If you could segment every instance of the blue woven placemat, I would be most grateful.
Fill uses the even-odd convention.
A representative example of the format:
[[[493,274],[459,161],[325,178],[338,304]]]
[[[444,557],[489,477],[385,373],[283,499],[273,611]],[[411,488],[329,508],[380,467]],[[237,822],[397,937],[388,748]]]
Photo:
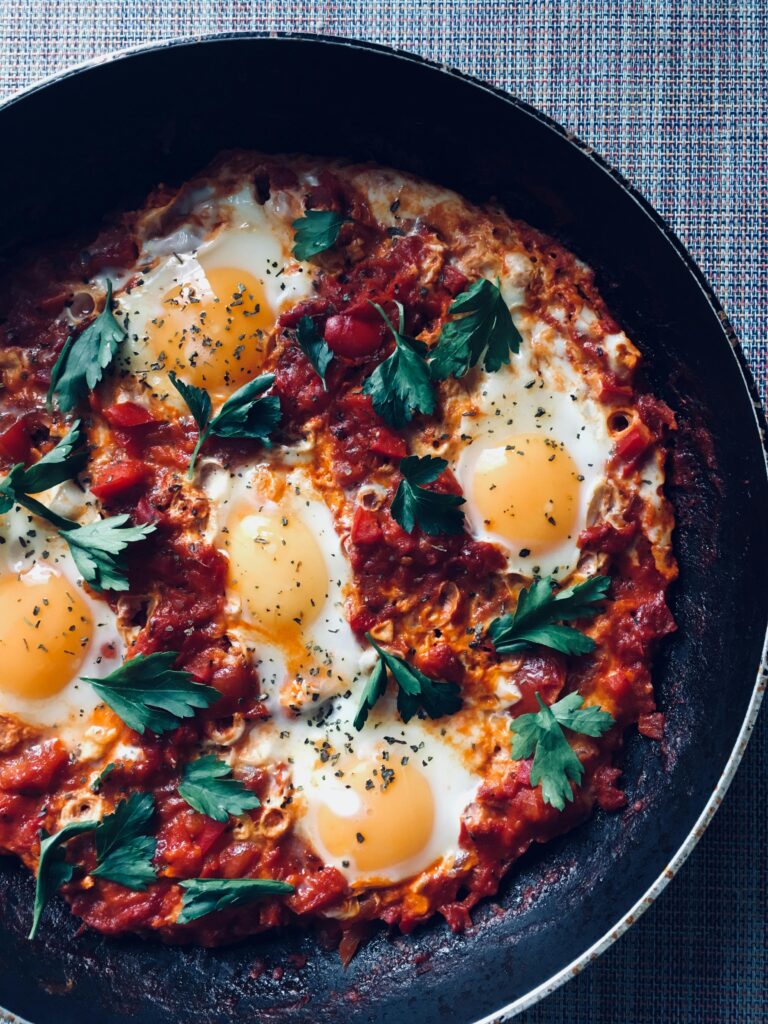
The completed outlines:
[[[252,4],[244,0],[43,0],[0,0],[0,98],[68,65],[107,51],[155,39],[234,29],[293,30],[365,38],[407,49],[464,70],[519,95],[574,131],[623,172],[674,227],[713,284],[739,334],[765,400],[768,350],[768,215],[768,11],[760,1],[694,0],[591,0],[522,2],[451,0],[346,2],[273,0]],[[768,1021],[768,885],[768,719],[763,715],[725,804],[675,882],[637,925],[592,967],[518,1020],[531,1024],[749,1024]]]

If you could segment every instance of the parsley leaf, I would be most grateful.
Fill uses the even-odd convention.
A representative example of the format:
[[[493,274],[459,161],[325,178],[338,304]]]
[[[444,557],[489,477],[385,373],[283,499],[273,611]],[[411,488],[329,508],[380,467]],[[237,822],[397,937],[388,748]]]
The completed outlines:
[[[499,285],[481,277],[467,290],[455,298],[448,311],[454,318],[444,323],[439,339],[432,352],[430,368],[433,379],[442,380],[451,376],[461,377],[482,360],[486,372],[495,372],[510,360],[510,352],[518,352],[522,339],[500,291]]]
[[[126,333],[125,329],[116,319],[112,311],[112,285],[108,279],[104,311],[77,336],[71,335],[67,340],[53,368],[47,398],[48,407],[52,408],[54,396],[62,412],[69,412],[101,381],[104,371],[109,365]]]
[[[136,656],[102,679],[84,677],[128,727],[143,735],[146,729],[157,734],[175,729],[184,719],[194,716],[194,709],[208,707],[222,696],[217,689],[194,681],[190,672],[171,668],[178,657],[178,652],[168,651]]]
[[[432,482],[444,471],[448,464],[445,459],[428,456],[408,456],[400,461],[400,470],[403,475],[391,507],[392,516],[409,534],[418,525],[424,533],[431,535],[462,533],[464,528],[464,513],[458,508],[466,502],[463,497],[454,494],[435,492],[419,485]]]
[[[380,659],[365,688],[362,701],[354,720],[355,727],[359,732],[367,719],[369,711],[386,690],[387,672],[391,673],[398,686],[397,707],[403,721],[407,723],[419,710],[424,710],[430,718],[434,719],[457,712],[462,706],[459,686],[455,683],[432,679],[403,659],[382,649],[368,632],[366,637],[377,652]]]
[[[231,767],[213,755],[206,755],[188,763],[185,768],[182,782],[178,788],[179,794],[193,809],[220,822],[227,822],[229,814],[240,815],[246,811],[260,806],[260,800],[245,787],[241,781],[231,776]]]
[[[39,493],[76,476],[83,467],[87,459],[87,453],[83,446],[85,436],[78,419],[53,448],[26,470],[21,463],[14,465],[0,484],[0,513],[8,512],[20,495]]]
[[[261,441],[266,447],[271,447],[269,432],[280,422],[280,402],[277,395],[258,397],[274,383],[274,374],[265,374],[249,381],[234,393],[224,404],[218,414],[210,421],[209,428],[210,432],[224,438],[248,438]]]
[[[402,304],[396,303],[399,314],[399,325],[397,331],[380,305],[371,303],[383,318],[395,338],[395,350],[363,382],[363,392],[371,396],[374,408],[390,426],[396,429],[401,428],[418,413],[429,415],[434,411],[436,402],[432,383],[427,365],[423,358],[427,350],[423,344],[404,335],[404,314]]]
[[[20,464],[15,465],[0,485],[0,514],[8,512],[15,502],[54,525],[69,546],[74,561],[86,582],[97,591],[110,590],[123,591],[128,589],[127,571],[124,553],[129,544],[139,542],[156,529],[155,524],[128,525],[129,514],[122,514],[83,525],[62,516],[35,499],[30,493],[46,489],[71,477],[80,470],[85,453],[78,450],[83,438],[79,423],[75,423],[58,445],[27,470]]]
[[[361,702],[353,722],[355,729],[360,732],[368,718],[369,712],[385,692],[388,680],[387,672],[384,660],[379,657],[365,685]]]
[[[574,800],[570,780],[580,785],[584,769],[565,736],[562,728],[595,737],[600,736],[616,722],[611,715],[598,707],[592,706],[582,709],[583,699],[578,693],[572,693],[549,707],[542,701],[537,691],[536,697],[540,707],[540,712],[525,714],[513,719],[510,727],[513,735],[511,755],[514,760],[526,759],[535,754],[529,777],[533,786],[541,784],[543,801],[561,811],[565,808],[565,802]]]
[[[298,260],[305,261],[334,245],[338,237],[342,225],[347,219],[333,211],[308,210],[304,217],[293,220],[294,239],[293,256]]]
[[[155,524],[144,524],[137,526],[128,526],[129,514],[121,514],[81,526],[74,524],[60,531],[68,544],[74,560],[85,581],[96,591],[112,590],[123,591],[129,588],[124,553],[129,545],[142,540],[156,529]]]
[[[40,853],[37,874],[32,926],[27,938],[32,939],[36,936],[43,910],[50,899],[61,886],[72,879],[74,866],[65,860],[63,844],[72,838],[84,832],[93,830],[99,823],[94,820],[83,820],[70,823],[56,833],[49,836],[41,829]]]
[[[594,576],[580,584],[554,593],[552,577],[539,580],[520,592],[516,612],[495,619],[490,625],[488,633],[498,653],[507,654],[528,649],[535,644],[548,647],[566,654],[579,655],[592,651],[596,645],[593,640],[576,629],[555,624],[564,621],[592,617],[600,611],[595,605],[605,599],[611,580],[606,576]]]
[[[296,334],[297,343],[302,351],[306,355],[322,382],[324,390],[327,390],[325,373],[333,357],[332,353],[325,340],[318,332],[310,316],[303,316],[299,321]]]
[[[230,396],[215,417],[210,417],[212,406],[210,397],[204,389],[182,382],[172,370],[169,374],[171,382],[187,404],[199,429],[199,436],[190,461],[188,477],[192,479],[197,458],[203,444],[210,435],[226,438],[244,438],[257,440],[267,447],[271,446],[269,434],[280,421],[281,411],[278,395],[260,397],[274,382],[274,374],[265,374],[249,381]]]
[[[94,836],[98,866],[91,872],[92,876],[108,879],[135,891],[143,891],[157,878],[152,862],[157,844],[157,840],[146,833],[155,809],[152,793],[134,793],[126,800],[119,801],[113,812],[102,819],[95,830]]]
[[[196,920],[211,913],[233,907],[244,906],[256,900],[272,895],[290,894],[294,892],[294,886],[278,880],[255,878],[223,879],[207,878],[205,879],[190,879],[179,882],[185,891],[177,923],[182,924]]]
[[[201,434],[206,430],[212,411],[212,404],[210,396],[206,390],[197,386],[188,384],[178,378],[174,371],[170,371],[169,377],[174,387],[183,398],[189,409]]]
[[[98,774],[89,787],[92,793],[98,794],[101,790],[105,782],[111,773],[117,768],[117,762],[109,762]]]

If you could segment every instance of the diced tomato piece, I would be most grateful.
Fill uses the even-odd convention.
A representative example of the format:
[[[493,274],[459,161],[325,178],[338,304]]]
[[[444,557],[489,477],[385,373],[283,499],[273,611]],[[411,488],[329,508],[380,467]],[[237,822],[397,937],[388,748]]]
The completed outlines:
[[[611,554],[617,554],[626,549],[638,531],[638,523],[634,521],[620,527],[616,527],[606,521],[590,527],[581,532],[577,542],[579,547]]]
[[[563,656],[555,652],[529,654],[523,663],[514,675],[513,680],[521,694],[520,699],[512,705],[511,709],[514,716],[539,711],[539,706],[536,697],[537,692],[545,704],[552,705],[559,697],[565,682],[566,672]]]
[[[618,787],[618,782],[621,776],[621,769],[607,766],[596,769],[594,780],[594,785],[597,803],[604,811],[611,812],[618,810],[626,805],[627,801],[626,795],[623,790]]]
[[[606,678],[605,683],[607,687],[614,696],[617,702],[623,702],[632,693],[633,687],[633,679],[631,675],[621,670],[617,670],[612,673]]]
[[[381,317],[373,307],[366,304],[328,318],[325,326],[324,337],[330,349],[337,355],[350,359],[359,359],[369,356],[379,348],[385,336],[386,326]]]
[[[30,746],[21,756],[9,758],[0,765],[0,789],[13,792],[43,793],[48,789],[57,773],[67,761],[69,755],[61,742],[57,739]]]
[[[450,265],[444,265],[442,272],[442,282],[447,291],[453,296],[457,295],[465,289],[469,279],[460,271],[456,268]]]
[[[627,383],[622,383],[614,376],[603,375],[599,397],[601,401],[607,402],[618,401],[624,401],[632,397],[633,391],[631,384]]]
[[[355,511],[352,524],[351,537],[354,544],[370,545],[382,542],[383,534],[377,515],[374,511],[358,506]]]
[[[625,463],[624,474],[628,473],[632,470],[654,440],[653,436],[647,426],[640,421],[632,425],[619,439],[616,445],[615,452],[616,459]]]
[[[130,401],[123,401],[112,405],[104,409],[104,416],[112,426],[121,429],[128,429],[149,426],[157,422],[148,409],[141,404]]]
[[[676,419],[673,411],[664,401],[646,393],[639,396],[637,400],[637,408],[643,421],[658,439],[664,436],[666,430],[676,430]]]
[[[464,670],[461,660],[449,644],[444,642],[440,642],[432,645],[426,653],[419,657],[418,666],[425,674],[431,677],[457,683],[461,682]]]
[[[201,830],[195,838],[197,844],[203,857],[208,853],[218,839],[226,830],[228,826],[228,821],[220,822],[211,818],[207,818]]]
[[[22,416],[0,434],[0,452],[14,463],[27,462],[30,452],[31,442],[26,425],[26,417]]]
[[[369,449],[376,454],[388,458],[397,459],[404,458],[408,452],[405,440],[385,427],[374,427],[370,433]]]
[[[329,866],[322,869],[317,873],[304,878],[297,887],[295,894],[287,900],[289,906],[296,914],[313,913],[335,902],[347,892],[347,882],[343,875],[335,868]]]
[[[102,501],[111,501],[145,482],[148,471],[146,464],[136,461],[126,461],[107,468],[104,473],[98,477],[91,487],[93,494]]]
[[[418,539],[406,531],[388,514],[382,516],[381,523],[385,543],[400,555],[407,555],[412,553],[418,546]]]
[[[664,713],[656,712],[639,715],[638,723],[638,731],[645,737],[659,741],[663,740],[664,730]]]

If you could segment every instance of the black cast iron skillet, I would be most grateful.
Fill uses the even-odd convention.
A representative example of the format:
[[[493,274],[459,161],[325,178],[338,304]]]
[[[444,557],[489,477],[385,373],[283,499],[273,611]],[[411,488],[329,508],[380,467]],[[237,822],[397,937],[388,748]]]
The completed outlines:
[[[531,108],[491,88],[407,55],[369,45],[317,38],[238,36],[152,46],[68,73],[17,98],[0,110],[4,157],[0,164],[0,256],[10,259],[20,242],[49,238],[96,222],[105,211],[138,203],[158,181],[181,182],[225,146],[367,158],[429,177],[478,201],[496,196],[511,213],[554,235],[594,267],[607,304],[647,357],[650,384],[677,410],[682,428],[678,461],[688,461],[696,481],[670,487],[678,518],[676,546],[682,572],[672,600],[680,630],[665,644],[654,673],[659,703],[668,717],[666,747],[630,735],[624,764],[631,808],[622,814],[597,814],[576,832],[525,855],[496,898],[480,907],[470,933],[454,937],[439,919],[408,938],[379,932],[343,971],[336,952],[319,948],[314,936],[296,931],[216,951],[172,948],[131,939],[112,941],[84,932],[59,903],[36,942],[26,942],[34,887],[31,877],[8,859],[0,861],[0,1004],[35,1023],[177,1024],[239,1021],[345,1023],[448,1020],[456,1024],[513,1013],[544,995],[603,949],[655,897],[692,846],[730,780],[756,711],[768,605],[766,586],[768,489],[762,436],[763,420],[736,339],[702,276],[671,231],[619,177],[575,139]]]

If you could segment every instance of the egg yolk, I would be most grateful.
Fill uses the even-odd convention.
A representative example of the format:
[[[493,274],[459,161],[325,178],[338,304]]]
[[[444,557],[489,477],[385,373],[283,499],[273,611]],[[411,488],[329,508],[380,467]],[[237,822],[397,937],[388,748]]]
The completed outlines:
[[[539,435],[520,435],[509,439],[501,446],[484,450],[477,461],[471,487],[473,504],[487,529],[513,545],[528,548],[533,554],[546,552],[572,535],[576,523],[580,482],[578,470],[570,454],[557,442]]]
[[[429,843],[433,830],[435,814],[432,792],[426,779],[418,767],[410,763],[404,766],[395,760],[392,767],[383,759],[378,764],[362,763],[344,772],[340,780],[343,787],[327,787],[321,791],[321,799],[316,814],[319,837],[330,856],[349,860],[359,872],[373,875],[417,856]]]
[[[274,326],[275,314],[266,301],[263,285],[253,274],[227,267],[218,267],[205,270],[205,281],[174,288],[163,297],[163,314],[155,319],[149,329],[149,342],[157,361],[166,369],[183,373],[184,380],[219,395],[236,389],[261,370],[268,335]]]
[[[301,630],[316,619],[326,600],[329,587],[328,572],[324,556],[312,533],[298,516],[289,511],[285,514],[250,513],[235,521],[229,528],[228,547],[230,558],[230,584],[241,599],[245,618],[269,638],[285,645],[296,642]]]
[[[0,581],[0,661],[2,665],[0,676],[0,690],[22,698],[41,699],[50,697],[62,690],[77,674],[82,664],[92,636],[92,621],[86,604],[70,581],[58,574],[45,577],[3,577]]]

